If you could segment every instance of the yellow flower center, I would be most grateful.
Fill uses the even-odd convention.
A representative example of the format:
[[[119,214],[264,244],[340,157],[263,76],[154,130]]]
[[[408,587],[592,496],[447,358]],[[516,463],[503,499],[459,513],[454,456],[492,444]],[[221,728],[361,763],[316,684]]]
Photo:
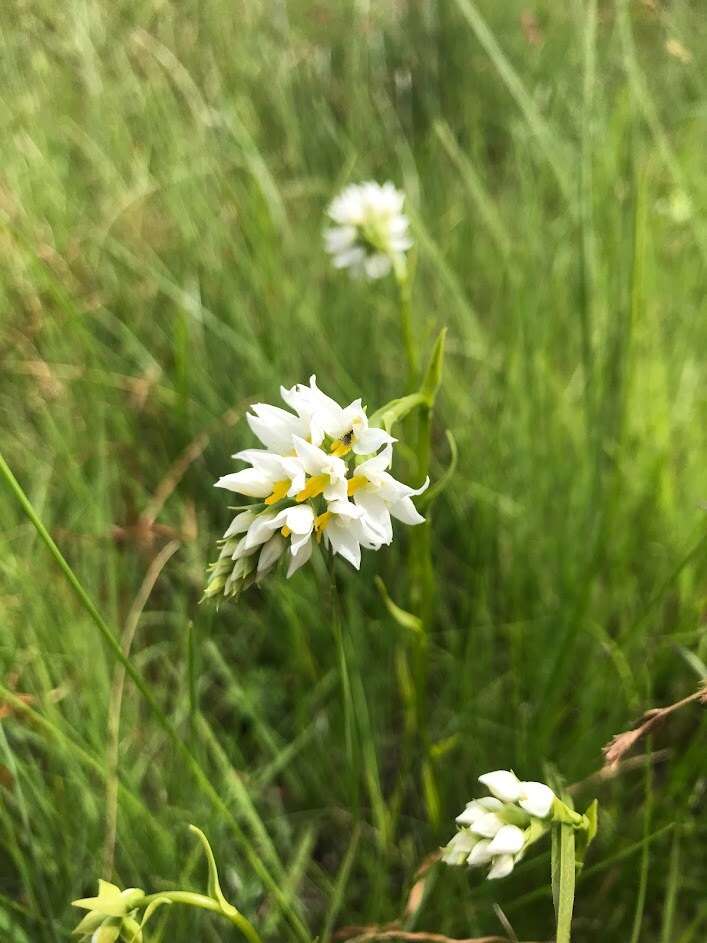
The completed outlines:
[[[331,445],[330,452],[333,455],[337,457],[342,457],[348,454],[351,449],[351,445],[345,441],[341,440],[334,440]]]
[[[304,489],[297,493],[296,497],[296,501],[300,503],[309,499],[317,496],[323,492],[329,483],[329,476],[324,474],[311,476],[306,483]]]
[[[285,479],[276,482],[273,486],[272,493],[265,499],[264,503],[267,505],[273,505],[286,497],[291,484],[290,480]]]
[[[347,483],[347,492],[349,496],[353,495],[368,483],[367,479],[361,475],[354,475]]]
[[[285,538],[288,538],[291,534],[292,532],[290,528],[286,525],[281,528],[280,534]]]
[[[314,529],[317,541],[320,541],[323,532],[333,515],[329,510],[315,517],[314,524]]]

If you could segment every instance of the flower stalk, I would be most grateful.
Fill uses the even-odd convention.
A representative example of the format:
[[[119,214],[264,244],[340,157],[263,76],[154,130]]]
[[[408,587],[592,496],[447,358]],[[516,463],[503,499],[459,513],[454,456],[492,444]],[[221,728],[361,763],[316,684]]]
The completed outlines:
[[[206,855],[208,866],[208,885],[206,894],[180,889],[172,889],[147,895],[141,889],[133,888],[122,890],[114,884],[102,880],[98,881],[98,893],[95,897],[78,899],[72,905],[87,912],[74,930],[72,934],[84,943],[146,943],[143,932],[158,908],[175,904],[180,904],[218,914],[237,927],[249,943],[261,943],[260,937],[253,925],[233,904],[226,900],[221,890],[215,858],[205,834],[193,825],[189,829],[200,841]]]

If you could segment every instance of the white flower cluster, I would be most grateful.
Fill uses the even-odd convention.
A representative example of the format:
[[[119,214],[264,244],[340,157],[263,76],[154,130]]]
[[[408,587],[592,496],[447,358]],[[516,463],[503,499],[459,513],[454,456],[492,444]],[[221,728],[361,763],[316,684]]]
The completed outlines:
[[[549,827],[549,820],[556,797],[550,787],[538,782],[522,782],[510,771],[501,770],[481,775],[478,780],[487,787],[491,795],[471,801],[455,820],[461,827],[443,850],[442,861],[451,865],[467,864],[472,867],[490,866],[487,876],[490,880],[501,878],[511,873],[515,865],[523,856],[528,845],[537,840]]]
[[[383,429],[371,427],[360,398],[343,408],[318,388],[314,375],[308,385],[298,384],[290,389],[281,388],[282,399],[292,411],[268,404],[255,404],[247,416],[248,426],[266,448],[241,451],[233,457],[249,466],[219,479],[215,486],[261,501],[240,511],[224,535],[219,560],[212,566],[205,596],[236,596],[246,587],[261,580],[287,550],[289,559],[288,578],[310,559],[314,541],[319,541],[359,569],[362,548],[377,550],[393,541],[392,517],[412,526],[423,521],[410,498],[425,491],[428,481],[416,490],[396,480],[389,472],[395,439]]]
[[[405,196],[389,182],[382,185],[371,181],[355,185],[349,185],[332,202],[326,212],[335,225],[324,231],[325,249],[332,256],[334,267],[347,268],[354,277],[381,278],[389,273],[396,259],[401,258],[412,245],[412,241],[408,233],[409,221],[403,212]]]

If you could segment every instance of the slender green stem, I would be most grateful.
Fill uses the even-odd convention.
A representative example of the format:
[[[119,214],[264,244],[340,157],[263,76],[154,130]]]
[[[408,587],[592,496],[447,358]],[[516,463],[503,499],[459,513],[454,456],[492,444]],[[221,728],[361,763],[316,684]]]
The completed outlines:
[[[417,381],[419,365],[413,330],[412,319],[411,289],[408,268],[404,257],[395,261],[394,269],[398,290],[401,333],[408,367],[410,389],[413,390]]]
[[[330,583],[332,623],[337,651],[341,684],[344,719],[346,752],[348,762],[353,774],[351,778],[353,792],[351,797],[354,808],[358,808],[358,790],[359,784],[356,766],[357,747],[351,678],[346,648],[346,641],[343,630],[342,607],[340,593],[336,575],[336,560],[334,554],[330,552],[328,564]]]
[[[247,859],[258,876],[274,895],[298,938],[305,943],[310,941],[309,933],[280,888],[263,864],[259,856],[248,840],[227,804],[222,798],[190,749],[182,740],[167,716],[154,698],[146,682],[123,652],[121,646],[45,527],[0,451],[0,475],[6,483],[52,556],[115,657],[122,663],[126,671],[144,698],[156,719],[183,757],[203,792],[210,800],[216,809],[229,823],[238,840],[242,843]]]
[[[558,879],[557,898],[557,911],[556,916],[557,922],[556,943],[570,943],[572,917],[574,902],[576,874],[575,855],[575,831],[571,825],[563,823],[556,827],[559,831],[559,841],[555,846],[559,851],[559,867],[556,871]]]
[[[188,891],[174,890],[169,890],[148,895],[141,901],[140,906],[147,906],[157,900],[168,900],[173,903],[177,903],[216,913],[229,920],[231,924],[239,928],[245,937],[252,943],[261,943],[261,939],[252,924],[232,904],[227,911],[215,900],[205,895]]]

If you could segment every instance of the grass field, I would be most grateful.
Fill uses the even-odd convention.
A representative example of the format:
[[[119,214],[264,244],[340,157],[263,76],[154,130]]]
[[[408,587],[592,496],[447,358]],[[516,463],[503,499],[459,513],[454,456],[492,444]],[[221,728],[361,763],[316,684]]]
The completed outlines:
[[[581,943],[700,943],[707,935],[707,717],[696,703],[678,712],[611,778],[596,777],[604,744],[648,709],[689,695],[707,675],[707,545],[706,220],[707,22],[699,3],[490,0],[271,0],[76,0],[10,0],[0,12],[2,157],[0,168],[0,449],[61,551],[144,681],[149,700],[120,665],[4,481],[0,492],[0,939],[16,943],[67,941],[78,916],[69,901],[94,893],[98,876],[146,889],[205,886],[206,865],[186,825],[204,828],[220,864],[224,889],[269,941],[331,939],[338,928],[400,920],[419,864],[452,835],[454,817],[477,791],[478,774],[511,767],[526,779],[562,776],[580,805],[600,799],[600,829],[577,888],[573,939]],[[243,418],[247,406],[315,373],[323,389],[347,402],[359,395],[373,408],[408,391],[393,281],[355,282],[333,270],[320,244],[324,208],[345,182],[390,179],[405,190],[415,238],[413,300],[417,349],[424,359],[440,327],[448,327],[446,366],[433,423],[432,480],[439,479],[451,460],[446,428],[459,446],[457,471],[429,514],[436,592],[427,648],[424,732],[409,724],[411,633],[389,617],[373,581],[378,574],[401,606],[407,597],[410,530],[400,527],[392,547],[366,555],[360,574],[341,562],[342,638],[337,646],[323,566],[272,579],[234,604],[198,606],[215,543],[230,522],[227,497],[212,482],[235,467],[228,456],[253,442]],[[554,930],[547,843],[501,882],[484,882],[480,873],[432,866],[406,929],[452,936],[510,935],[496,904],[521,941],[550,940]],[[174,905],[155,916],[149,942],[237,939],[237,932],[208,915]],[[175,747],[174,735],[191,746],[197,774]]]

